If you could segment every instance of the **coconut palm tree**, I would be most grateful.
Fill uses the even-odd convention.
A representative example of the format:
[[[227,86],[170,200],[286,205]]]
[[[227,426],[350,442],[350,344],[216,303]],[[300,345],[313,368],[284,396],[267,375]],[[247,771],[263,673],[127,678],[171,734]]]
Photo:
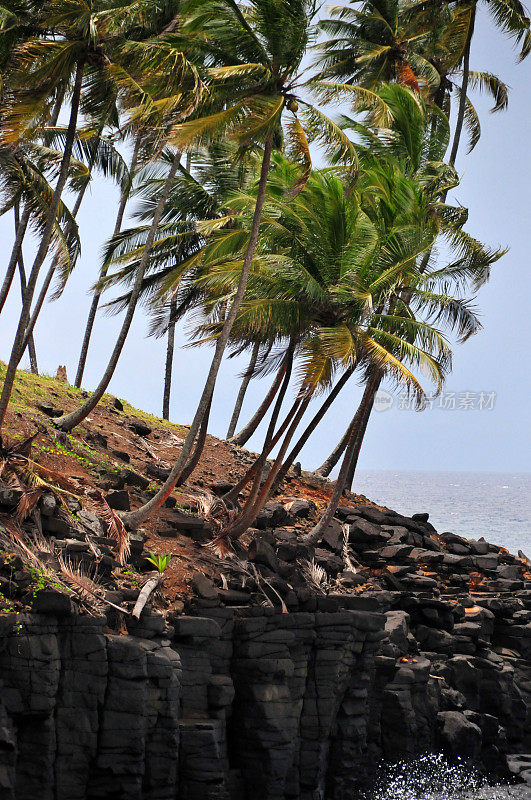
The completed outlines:
[[[481,0],[457,0],[456,6],[463,6],[468,9],[468,30],[462,57],[462,81],[459,90],[459,102],[453,142],[450,155],[450,164],[455,164],[463,128],[465,121],[470,113],[467,101],[468,87],[475,85],[492,90],[492,82],[487,78],[480,79],[470,72],[470,56],[477,12]],[[514,44],[520,47],[519,60],[526,58],[531,51],[531,35],[530,22],[525,6],[518,0],[488,0],[484,5],[495,26],[504,34],[513,40]]]
[[[467,218],[467,210],[446,204],[445,200],[448,190],[457,184],[457,176],[452,167],[445,165],[442,160],[449,141],[449,126],[444,116],[438,113],[438,124],[433,127],[429,108],[407,91],[396,85],[383,86],[380,92],[393,115],[392,135],[365,137],[365,148],[360,153],[360,158],[367,168],[362,178],[362,183],[369,174],[371,184],[381,197],[388,196],[389,189],[385,166],[391,157],[397,159],[404,174],[420,183],[426,196],[440,239],[456,253],[458,264],[467,270],[461,274],[476,288],[488,279],[490,267],[501,255],[501,251],[488,249],[466,234],[462,228]],[[324,476],[329,474],[343,453],[348,439],[348,430],[338,445],[316,472]],[[431,251],[426,251],[419,266],[419,271],[423,273],[431,270]],[[386,213],[393,215],[400,212],[403,200],[397,196]],[[368,206],[368,213],[372,214],[373,206]]]
[[[318,46],[319,79],[332,80],[339,83],[356,84],[373,89],[382,84],[395,81],[419,91],[422,84],[433,87],[439,85],[439,76],[426,54],[431,51],[431,43],[438,31],[448,20],[450,14],[447,3],[441,3],[437,10],[431,9],[430,25],[425,25],[424,3],[399,0],[366,0],[331,8],[332,17],[319,22],[321,30],[330,37]]]
[[[48,252],[63,191],[66,185],[76,136],[84,83],[89,82],[93,87],[95,74],[106,71],[108,59],[96,34],[95,15],[98,9],[95,0],[49,0],[40,4],[36,19],[40,33],[22,42],[13,49],[7,69],[9,76],[9,88],[8,97],[0,119],[0,143],[4,145],[16,145],[26,140],[34,138],[39,127],[48,118],[50,109],[58,95],[64,95],[71,89],[69,119],[59,171],[39,245],[27,283],[24,301],[0,398],[0,428],[4,421],[18,363],[23,354],[32,301],[40,271]]]
[[[317,108],[296,96],[302,59],[311,36],[315,7],[311,0],[289,0],[281,5],[271,0],[253,0],[249,4],[240,6],[233,0],[215,0],[199,5],[182,30],[188,40],[198,31],[197,45],[210,67],[207,74],[217,87],[213,95],[224,100],[220,111],[219,104],[211,114],[202,114],[175,127],[170,139],[175,146],[186,148],[201,146],[221,137],[234,139],[243,151],[253,144],[262,143],[263,151],[252,225],[248,231],[238,231],[246,244],[240,267],[240,281],[225,316],[203,392],[179,457],[162,489],[145,506],[127,516],[128,524],[137,524],[160,505],[172,491],[188,458],[202,420],[210,403],[217,376],[235,318],[244,295],[257,242],[273,147],[281,143],[283,114],[288,111],[291,116],[286,132],[294,152],[304,166],[299,185],[293,187],[294,193],[302,187],[309,171],[310,153],[303,123],[311,127],[314,137],[333,145],[334,151],[344,157],[353,156],[353,147],[337,126]]]

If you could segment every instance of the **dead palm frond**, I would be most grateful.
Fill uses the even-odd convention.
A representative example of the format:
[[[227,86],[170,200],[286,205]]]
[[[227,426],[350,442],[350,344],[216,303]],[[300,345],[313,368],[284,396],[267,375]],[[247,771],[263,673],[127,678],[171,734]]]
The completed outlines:
[[[301,572],[303,576],[309,584],[323,594],[330,588],[329,577],[326,571],[323,567],[316,563],[315,558],[310,561],[306,561],[300,562]]]
[[[91,498],[97,502],[99,513],[107,525],[107,531],[108,535],[117,541],[118,554],[118,559],[121,564],[125,564],[130,553],[130,538],[124,524],[120,518],[109,505],[105,497],[99,489],[94,489],[89,492]]]
[[[99,584],[96,568],[88,567],[81,563],[74,564],[71,560],[61,554],[58,559],[61,575],[68,586],[74,593],[79,601],[80,601],[91,611],[101,614],[104,610],[103,588]]]

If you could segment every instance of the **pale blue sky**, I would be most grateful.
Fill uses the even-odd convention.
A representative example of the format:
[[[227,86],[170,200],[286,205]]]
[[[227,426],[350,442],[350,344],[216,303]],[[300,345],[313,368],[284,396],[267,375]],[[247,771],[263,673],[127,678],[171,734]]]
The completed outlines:
[[[457,164],[463,179],[454,197],[470,209],[468,231],[487,244],[509,246],[511,251],[495,266],[490,284],[481,290],[478,300],[485,330],[454,352],[454,370],[448,381],[448,391],[475,393],[476,405],[481,391],[497,393],[494,410],[437,410],[421,412],[399,409],[396,396],[393,409],[372,415],[360,461],[361,469],[392,469],[529,471],[529,399],[530,390],[528,358],[530,285],[528,248],[529,192],[530,60],[515,66],[511,45],[481,15],[474,42],[472,67],[497,73],[512,87],[508,112],[490,115],[487,102],[480,98],[476,99],[482,122],[482,137],[475,151],[467,157],[463,148]],[[46,304],[35,332],[40,369],[54,374],[59,363],[67,365],[69,378],[74,379],[83,329],[90,301],[87,291],[97,274],[102,243],[112,230],[118,194],[109,184],[96,180],[79,214],[83,255],[60,301]],[[148,322],[142,310],[137,316],[109,391],[156,415],[161,409],[165,341],[145,337]],[[194,412],[212,351],[176,348],[171,413],[173,421],[189,422]],[[341,435],[358,402],[360,390],[354,382],[344,392],[303,453],[303,465],[309,469],[321,462]],[[210,430],[214,435],[224,436],[238,387],[237,374],[244,364],[233,359],[224,364],[216,391]],[[89,389],[95,386],[106,363],[121,318],[99,314],[83,384]],[[0,358],[7,359],[19,308],[18,284],[0,318]],[[242,418],[246,420],[267,389],[269,379],[250,386]],[[0,248],[4,265],[12,244],[12,218],[0,218]],[[261,439],[259,434],[249,445],[259,447]],[[186,342],[182,329],[178,334],[179,345]]]

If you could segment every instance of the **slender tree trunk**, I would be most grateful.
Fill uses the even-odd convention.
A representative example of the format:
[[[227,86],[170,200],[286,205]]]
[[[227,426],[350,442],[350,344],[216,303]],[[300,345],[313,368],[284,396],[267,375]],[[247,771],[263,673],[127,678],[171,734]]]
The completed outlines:
[[[455,165],[463,127],[465,115],[467,94],[469,81],[470,67],[470,54],[475,22],[475,4],[471,12],[468,34],[463,57],[463,71],[460,97],[453,142],[449,162],[451,166]]]
[[[253,347],[251,357],[248,368],[244,374],[237,397],[232,416],[229,425],[226,438],[227,440],[231,439],[234,435],[245,397],[248,387],[253,376],[257,361],[260,347],[260,342],[256,342]]]
[[[231,444],[242,446],[246,443],[256,430],[264,418],[280,387],[284,376],[284,364],[278,371],[272,384],[265,398],[251,419],[243,429],[237,434],[228,440]]]
[[[372,402],[368,403],[361,418],[360,426],[355,445],[351,458],[346,480],[344,490],[352,490],[352,486],[355,473],[361,450],[365,436],[369,419],[373,408],[374,398],[379,388],[381,380],[374,386]]]
[[[241,513],[232,526],[223,534],[228,538],[235,539],[242,535],[253,521],[268,500],[273,485],[280,469],[288,447],[299,424],[309,404],[311,397],[309,396],[303,399],[301,398],[293,405],[292,410],[297,409],[294,415],[290,413],[292,420],[270,471],[262,487],[260,489],[260,475],[256,476],[252,492]]]
[[[63,416],[56,421],[56,426],[63,430],[68,432],[83,421],[97,405],[105,392],[112,378],[127,337],[142,288],[143,279],[148,265],[151,252],[158,226],[180,162],[180,153],[176,153],[166,178],[160,198],[155,211],[136,276],[126,312],[116,343],[103,376],[96,389],[82,406],[69,414]]]
[[[40,291],[26,331],[25,346],[33,332],[50,286],[58,266],[58,260],[55,256],[52,261],[44,280]],[[90,160],[88,165],[89,175],[86,182],[80,190],[78,194],[72,210],[72,218],[76,219],[78,213],[89,185],[90,175],[94,166],[96,155],[95,151]],[[69,221],[66,226],[65,231],[65,236],[69,236],[72,231],[73,224]],[[98,134],[98,138],[102,135],[104,125],[102,122]]]
[[[331,521],[337,509],[345,486],[352,455],[355,450],[360,423],[369,405],[371,410],[373,404],[377,386],[381,380],[379,375],[373,374],[367,382],[359,408],[349,427],[349,441],[345,451],[340,471],[333,492],[326,510],[317,523],[303,539],[304,543],[313,546],[318,544]]]
[[[87,321],[83,340],[74,385],[80,389],[86,363],[92,332],[101,295],[101,290],[97,289],[94,292]],[[129,197],[138,162],[141,143],[141,139],[139,135],[136,140],[129,169],[130,175],[130,180],[126,189],[121,196],[114,228],[113,236],[115,236],[120,232],[123,222],[126,207]],[[106,275],[109,265],[105,264],[100,273],[100,280]]]
[[[175,340],[175,321],[174,317],[176,308],[176,303],[173,299],[170,304],[169,323],[167,333],[167,345],[165,369],[165,375],[163,397],[163,408],[162,415],[164,420],[169,420],[170,416],[170,401],[173,363]]]
[[[45,277],[37,298],[35,305],[30,317],[26,331],[24,343],[24,347],[28,345],[29,338],[33,333],[36,323],[41,311],[47,294],[58,265],[58,260],[54,257]],[[74,206],[72,210],[72,218],[76,217],[88,185],[87,183],[79,192]],[[65,231],[66,236],[70,234],[72,226],[69,222]]]
[[[237,484],[221,498],[226,502],[231,502],[236,499],[241,492],[250,481],[255,478],[259,471],[261,472],[265,463],[261,464],[261,458],[265,454],[265,460],[281,439],[301,403],[301,399],[298,397],[291,407],[282,424],[274,435],[266,449],[264,447],[261,454],[255,460],[251,466]]]
[[[27,282],[23,254],[23,250],[21,245],[19,252],[18,261],[21,290],[21,298],[23,304],[27,286]],[[39,374],[36,351],[33,334],[31,334],[28,339],[28,352],[30,364],[30,368],[33,374]],[[15,230],[16,234],[21,223],[20,216],[20,210],[18,202],[14,208]]]
[[[330,392],[322,405],[307,426],[288,455],[278,474],[274,484],[273,491],[277,489],[281,484],[286,476],[290,468],[301,451],[334,401],[353,374],[355,367],[350,367],[342,376]]]
[[[62,88],[59,93],[57,97],[50,117],[49,124],[50,127],[54,127],[57,125],[60,112],[64,101],[65,93],[65,88]]]
[[[30,217],[29,205],[26,205],[18,226],[16,226],[15,241],[12,250],[6,273],[3,283],[0,289],[0,311],[1,313],[6,300],[13,280],[22,246],[23,240],[26,232]]]
[[[290,422],[291,416],[298,406],[300,400],[296,399],[277,432],[275,430],[280,412],[291,377],[294,351],[294,343],[290,342],[289,348],[284,359],[280,372],[283,374],[283,379],[268,427],[261,452],[237,484],[222,497],[225,502],[231,502],[236,499],[245,486],[257,475],[261,476],[262,471],[268,456],[281,438]]]
[[[193,472],[199,461],[205,445],[212,402],[212,397],[209,404],[201,424],[194,451],[189,461],[184,468],[175,486],[179,486],[183,485]]]
[[[67,181],[70,163],[76,132],[82,86],[84,65],[81,61],[77,67],[71,102],[69,122],[59,176],[50,204],[41,240],[29,277],[25,296],[0,398],[0,429],[3,425],[16,374],[17,367],[24,352],[22,348],[29,319],[31,305],[40,270],[48,252],[61,197]]]
[[[255,478],[251,491],[242,512],[245,513],[245,509],[252,505],[260,487],[262,472],[269,454],[281,437],[300,401],[298,398],[275,435],[275,430],[280,412],[291,377],[295,343],[291,341],[284,360],[285,368],[284,379],[273,410],[264,441],[261,453],[247,473],[237,485],[226,495],[226,499],[235,499],[251,477]]]
[[[130,512],[123,517],[130,525],[137,525],[164,502],[173,490],[192,449],[193,443],[214,391],[216,380],[229,337],[244,296],[258,240],[261,216],[265,199],[273,142],[273,135],[269,134],[265,143],[256,202],[249,241],[244,258],[238,286],[216,345],[215,352],[203,391],[193,420],[179,456],[167,480],[159,492],[147,503],[135,512]]]

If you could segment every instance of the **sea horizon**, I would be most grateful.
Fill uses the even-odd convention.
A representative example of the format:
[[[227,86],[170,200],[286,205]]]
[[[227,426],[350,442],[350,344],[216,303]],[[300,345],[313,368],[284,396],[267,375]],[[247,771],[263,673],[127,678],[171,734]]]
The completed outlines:
[[[420,512],[428,512],[432,523],[439,533],[449,530],[464,537],[477,539],[483,536],[488,541],[506,547],[514,553],[521,548],[528,556],[531,551],[531,472],[520,472],[477,470],[379,470],[359,469],[356,475],[352,491],[365,496],[372,501],[407,515]]]

